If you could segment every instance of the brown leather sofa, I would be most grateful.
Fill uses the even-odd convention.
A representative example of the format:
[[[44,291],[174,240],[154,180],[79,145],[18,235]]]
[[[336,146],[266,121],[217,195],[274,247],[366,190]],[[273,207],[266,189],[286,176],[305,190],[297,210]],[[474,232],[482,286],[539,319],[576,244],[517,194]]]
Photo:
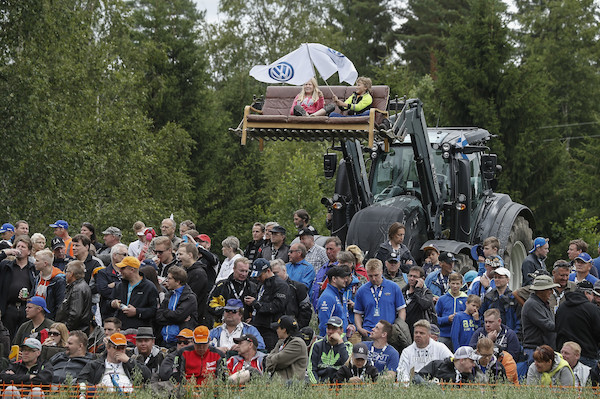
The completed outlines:
[[[389,96],[389,86],[373,86],[371,90],[373,101],[369,116],[355,116],[342,118],[322,116],[313,117],[309,116],[297,116],[291,115],[291,107],[296,96],[301,88],[292,86],[268,86],[262,110],[257,110],[250,106],[245,107],[243,119],[237,129],[231,129],[241,135],[241,144],[245,145],[248,137],[259,139],[262,148],[263,140],[305,140],[310,141],[332,139],[368,139],[369,147],[373,145],[375,131],[379,130],[381,123],[388,115],[386,110]],[[325,104],[333,103],[333,94],[343,100],[351,96],[357,87],[339,86],[319,86],[324,95]],[[336,105],[335,112],[342,113]]]

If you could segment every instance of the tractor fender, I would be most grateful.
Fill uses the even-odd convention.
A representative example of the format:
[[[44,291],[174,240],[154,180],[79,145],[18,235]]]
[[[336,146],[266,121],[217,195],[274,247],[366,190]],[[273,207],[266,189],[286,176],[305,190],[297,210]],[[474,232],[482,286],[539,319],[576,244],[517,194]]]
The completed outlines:
[[[410,250],[415,259],[419,264],[422,257],[421,244],[427,239],[427,221],[423,207],[418,198],[410,195],[401,195],[381,201],[359,211],[353,217],[348,230],[346,245],[358,245],[365,253],[365,261],[375,256],[380,245],[388,239],[388,230],[392,223],[399,222],[406,226],[406,234],[404,243]]]

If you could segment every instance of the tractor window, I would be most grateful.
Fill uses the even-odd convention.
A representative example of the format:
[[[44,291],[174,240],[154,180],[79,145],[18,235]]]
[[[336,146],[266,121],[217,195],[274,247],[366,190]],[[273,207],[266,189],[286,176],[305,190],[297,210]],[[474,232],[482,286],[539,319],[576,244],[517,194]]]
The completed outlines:
[[[483,181],[481,173],[481,169],[480,160],[478,156],[473,156],[473,159],[470,159],[471,179],[472,201],[472,208],[476,209],[482,198],[483,194]]]
[[[388,153],[381,154],[375,161],[372,166],[373,170],[372,177],[372,191],[376,202],[412,191],[420,191],[419,181],[414,159],[412,147],[408,146],[393,146]]]

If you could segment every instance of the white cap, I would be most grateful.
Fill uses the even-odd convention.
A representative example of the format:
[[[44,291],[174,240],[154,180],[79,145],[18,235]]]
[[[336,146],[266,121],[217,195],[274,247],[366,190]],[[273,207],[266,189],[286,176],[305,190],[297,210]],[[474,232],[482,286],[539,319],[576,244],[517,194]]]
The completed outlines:
[[[497,274],[501,275],[506,276],[510,279],[511,275],[510,271],[507,269],[503,267],[499,267],[494,270],[494,273]]]

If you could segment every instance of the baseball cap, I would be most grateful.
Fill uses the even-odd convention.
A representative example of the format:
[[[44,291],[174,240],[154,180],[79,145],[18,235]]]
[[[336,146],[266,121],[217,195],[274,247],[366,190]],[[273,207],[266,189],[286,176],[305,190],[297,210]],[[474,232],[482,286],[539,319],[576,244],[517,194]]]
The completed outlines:
[[[41,352],[42,346],[41,342],[37,339],[33,338],[26,338],[22,344],[20,345],[21,347],[25,346],[35,350],[40,350]]]
[[[27,302],[27,303],[31,303],[35,305],[40,306],[46,313],[50,313],[50,312],[47,308],[47,304],[45,299],[43,297],[37,296],[32,296]]]
[[[298,325],[298,324],[296,320],[293,316],[287,315],[285,315],[280,318],[279,318],[277,322],[272,323],[271,326],[272,329],[277,329],[275,328],[280,327],[287,330],[289,332],[288,333],[297,331]]]
[[[199,326],[194,329],[193,334],[194,343],[199,344],[204,344],[208,343],[209,339],[209,331],[207,327],[205,326]]]
[[[441,253],[438,259],[439,259],[440,262],[451,263],[457,262],[456,261],[456,257],[455,259],[454,253],[450,252],[441,252]]]
[[[237,338],[233,338],[233,341],[237,344],[238,344],[244,341],[252,342],[253,343],[255,348],[259,347],[258,346],[258,341],[256,337],[254,335],[250,334],[245,334]]]
[[[270,264],[269,263],[266,259],[262,258],[259,258],[255,259],[252,265],[252,272],[250,273],[250,277],[253,278],[257,277],[264,271],[270,268]]]
[[[113,343],[114,345],[118,346],[122,346],[127,345],[127,341],[125,335],[124,335],[121,333],[115,333],[110,336],[109,341]]]
[[[334,266],[327,271],[327,276],[328,278],[337,277],[346,277],[351,275],[351,274],[347,267],[335,266]]]
[[[592,262],[592,258],[588,253],[584,252],[580,253],[575,259],[575,260],[579,259],[583,261],[585,263],[590,263]]]
[[[59,247],[65,247],[65,244],[62,238],[58,237],[54,237],[51,241],[51,246],[52,250],[54,250]]]
[[[468,346],[461,346],[455,351],[454,355],[454,359],[458,360],[459,359],[470,359],[475,361],[479,360],[480,356],[476,354],[474,349],[472,347]]]
[[[331,325],[338,328],[343,326],[343,322],[341,318],[337,316],[331,316],[333,317],[329,318],[326,324],[329,325]]]
[[[483,248],[481,245],[477,244],[476,243],[471,249],[470,253],[472,258],[476,261],[480,260],[479,259],[479,257],[484,257]]]
[[[529,251],[529,253],[533,253],[536,249],[543,246],[549,242],[549,239],[547,238],[542,237],[538,237],[534,240],[533,249]]]
[[[510,280],[511,275],[510,271],[507,269],[503,267],[499,267],[494,270],[495,275],[496,274],[507,276]]]
[[[430,329],[431,335],[438,336],[438,338],[440,334],[440,330],[439,327],[435,324],[431,324]]]
[[[13,232],[15,231],[15,228],[12,224],[8,223],[4,223],[0,228],[0,233],[4,233],[8,231]]]
[[[307,346],[309,346],[313,338],[315,333],[313,329],[311,327],[307,326],[300,329],[300,336],[304,341]]]
[[[531,273],[528,273],[528,276],[534,279],[539,276],[542,275],[550,276],[550,274],[546,269],[542,268],[543,269],[538,269]]]
[[[465,272],[464,279],[465,283],[470,283],[476,278],[478,274],[477,271],[471,270],[466,273]]]
[[[485,265],[495,268],[503,267],[504,263],[502,259],[497,255],[493,255],[485,259]]]
[[[305,235],[314,236],[314,231],[308,228],[303,228],[299,230],[297,236],[299,237]]]
[[[180,330],[180,331],[177,336],[179,338],[193,339],[193,334],[192,330],[191,330],[187,328]]]
[[[196,238],[203,242],[208,242],[210,245],[211,241],[210,237],[206,234],[199,234]]]
[[[392,251],[388,256],[386,260],[386,261],[391,262],[399,262],[400,260],[400,256],[398,252]]]
[[[594,289],[594,285],[590,282],[586,280],[580,281],[582,282],[577,283],[577,286],[578,290],[585,291],[591,291]]]
[[[431,250],[429,249],[435,250],[439,255],[440,251],[433,243],[422,248],[422,251]]]
[[[69,227],[69,223],[64,220],[57,220],[55,223],[51,224],[49,224],[49,227],[56,228],[61,228],[68,229]]]
[[[102,232],[103,235],[113,235],[118,237],[122,237],[122,233],[120,229],[116,227],[112,226],[111,226]]]
[[[127,267],[127,266],[132,267],[136,269],[140,269],[140,262],[136,257],[130,256],[126,256],[121,262],[116,264],[116,266],[120,268]]]
[[[361,342],[356,344],[353,347],[353,352],[352,352],[354,357],[366,360],[368,359],[368,351],[366,345]]]
[[[600,296],[600,280],[599,280],[594,283],[594,294]]]
[[[228,299],[225,307],[223,308],[226,310],[238,310],[244,306],[241,300],[240,299],[232,298],[230,299]]]
[[[279,233],[284,235],[286,234],[286,230],[283,226],[277,225],[278,226],[274,226],[271,230],[271,233]]]

